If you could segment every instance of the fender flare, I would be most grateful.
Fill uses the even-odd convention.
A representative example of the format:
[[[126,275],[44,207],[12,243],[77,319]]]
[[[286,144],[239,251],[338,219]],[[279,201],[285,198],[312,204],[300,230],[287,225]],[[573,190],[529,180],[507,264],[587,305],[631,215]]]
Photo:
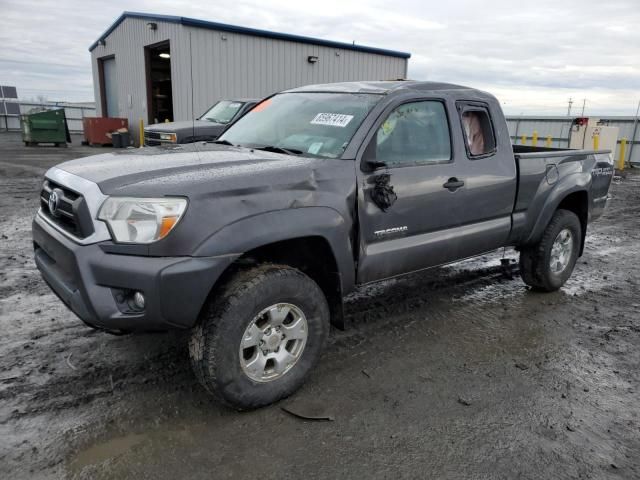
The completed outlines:
[[[320,237],[327,241],[335,258],[343,294],[350,292],[355,284],[355,264],[351,241],[351,224],[335,209],[328,207],[303,207],[299,208],[271,211],[240,219],[219,229],[200,244],[195,250],[193,256],[204,256],[208,257],[230,255],[240,256],[251,250],[280,241],[312,236]]]
[[[574,193],[583,192],[587,194],[587,210],[589,210],[591,177],[590,173],[577,175],[569,175],[561,179],[551,191],[544,203],[537,217],[529,235],[523,243],[525,245],[531,245],[536,243],[542,236],[551,219],[561,203],[565,198]],[[584,244],[584,238],[586,234],[586,227],[583,232],[582,244]]]

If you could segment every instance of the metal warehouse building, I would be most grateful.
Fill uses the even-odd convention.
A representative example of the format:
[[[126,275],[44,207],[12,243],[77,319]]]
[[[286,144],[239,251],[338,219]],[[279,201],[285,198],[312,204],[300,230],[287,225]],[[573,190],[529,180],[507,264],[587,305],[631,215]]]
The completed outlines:
[[[199,116],[216,101],[226,98],[254,97],[260,98],[281,90],[307,84],[343,81],[372,80],[406,78],[409,53],[260,30],[181,17],[124,12],[91,47],[94,89],[98,116],[127,117],[134,133],[141,118],[146,123],[192,119]]]

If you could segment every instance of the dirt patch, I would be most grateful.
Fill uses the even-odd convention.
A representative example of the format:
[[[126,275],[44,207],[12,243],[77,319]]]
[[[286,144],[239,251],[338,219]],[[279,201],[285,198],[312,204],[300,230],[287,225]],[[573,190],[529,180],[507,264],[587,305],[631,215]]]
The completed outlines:
[[[115,337],[86,328],[53,295],[39,277],[32,260],[30,227],[44,170],[62,159],[101,151],[77,148],[21,158],[25,147],[13,146],[16,152],[0,161],[0,320],[0,478],[255,478],[258,471],[260,478],[636,478],[640,477],[640,314],[640,213],[640,175],[613,182],[611,202],[604,217],[590,227],[587,249],[568,284],[553,294],[533,294],[517,276],[509,280],[500,264],[502,252],[428,272],[388,281],[356,292],[347,302],[348,331],[333,331],[320,366],[300,392],[285,402],[290,411],[307,412],[320,405],[326,421],[304,420],[281,410],[284,403],[241,415],[221,407],[205,394],[189,370],[184,333]]]

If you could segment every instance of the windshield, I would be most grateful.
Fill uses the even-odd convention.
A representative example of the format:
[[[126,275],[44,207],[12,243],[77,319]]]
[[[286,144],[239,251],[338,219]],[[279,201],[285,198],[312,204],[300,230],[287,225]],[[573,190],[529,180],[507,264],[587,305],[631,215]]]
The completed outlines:
[[[234,101],[224,100],[217,103],[212,107],[203,115],[200,118],[200,120],[206,120],[217,123],[226,124],[230,122],[242,106],[245,103]]]
[[[382,96],[371,94],[318,93],[282,93],[262,102],[225,132],[219,139],[235,145],[258,148],[267,147],[274,149],[283,149],[307,155],[335,158],[340,156],[358,127],[369,112]]]

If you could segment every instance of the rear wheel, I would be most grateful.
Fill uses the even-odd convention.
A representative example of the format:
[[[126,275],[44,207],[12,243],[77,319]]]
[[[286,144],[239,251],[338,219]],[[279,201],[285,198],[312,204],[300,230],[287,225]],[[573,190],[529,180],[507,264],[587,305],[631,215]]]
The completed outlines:
[[[208,391],[228,405],[241,410],[254,408],[269,404],[289,395],[300,387],[319,358],[329,330],[329,309],[322,291],[313,280],[298,270],[284,265],[265,264],[249,270],[237,273],[205,310],[199,323],[192,332],[189,347],[191,363],[197,378]]]
[[[522,278],[526,284],[538,290],[550,292],[557,290],[563,285],[570,276],[575,266],[578,256],[582,234],[581,224],[577,216],[571,211],[560,209],[554,215],[545,230],[541,239],[537,244],[522,249],[520,253],[520,269]]]

